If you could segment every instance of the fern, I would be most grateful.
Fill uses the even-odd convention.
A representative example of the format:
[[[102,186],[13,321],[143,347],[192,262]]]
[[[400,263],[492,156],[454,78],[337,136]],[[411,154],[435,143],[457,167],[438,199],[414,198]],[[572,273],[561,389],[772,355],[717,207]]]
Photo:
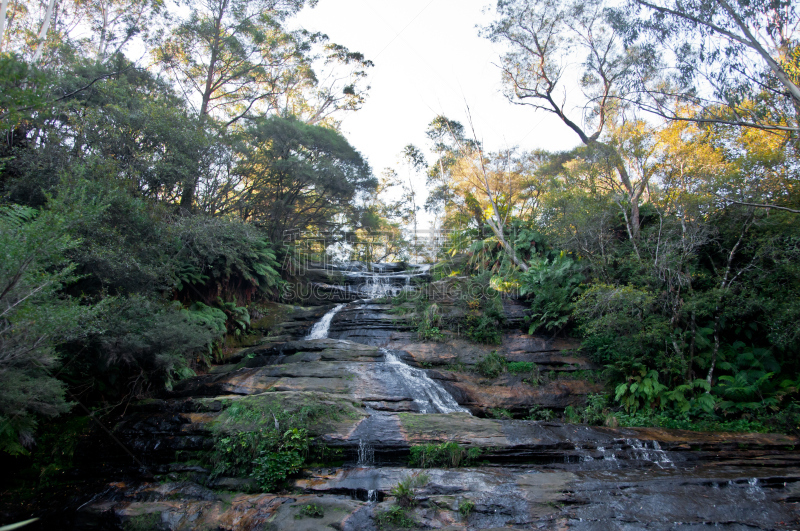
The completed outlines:
[[[529,335],[541,330],[558,332],[567,327],[571,320],[572,313],[575,307],[575,302],[583,291],[583,276],[580,271],[581,267],[563,252],[550,260],[541,260],[533,261],[530,268],[523,276],[522,295],[533,294],[534,298],[531,307],[533,311],[530,320]]]

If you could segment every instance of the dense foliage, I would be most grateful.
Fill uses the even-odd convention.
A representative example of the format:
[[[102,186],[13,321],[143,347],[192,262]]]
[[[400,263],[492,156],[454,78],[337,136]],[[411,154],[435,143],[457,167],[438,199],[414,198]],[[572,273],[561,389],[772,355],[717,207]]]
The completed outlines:
[[[37,421],[76,410],[95,411],[98,420],[125,409],[130,400],[170,388],[177,381],[202,371],[223,354],[225,337],[249,333],[249,304],[281,296],[284,230],[332,231],[359,220],[363,197],[378,186],[367,163],[336,129],[342,113],[359,108],[366,94],[361,82],[371,62],[322,35],[286,29],[286,21],[308,3],[301,0],[252,2],[190,2],[181,13],[172,13],[160,2],[79,3],[60,6],[57,14],[11,0],[0,7],[0,227],[0,452],[25,455],[36,443]],[[135,41],[150,53],[150,59],[136,61],[125,53]]]
[[[594,362],[605,368],[610,411],[629,416],[626,423],[669,425],[643,418],[672,418],[676,427],[698,422],[711,427],[773,418],[775,429],[797,429],[789,418],[796,409],[800,347],[797,300],[800,293],[800,200],[797,170],[797,37],[788,29],[798,18],[793,5],[734,2],[723,10],[695,4],[632,0],[624,8],[599,1],[504,0],[497,3],[497,19],[483,29],[484,36],[506,47],[501,66],[507,98],[558,118],[581,145],[565,152],[507,150],[488,154],[463,124],[439,115],[427,130],[436,159],[428,168],[429,183],[436,187],[426,208],[437,211],[450,234],[446,253],[451,276],[468,275],[474,282],[489,275],[488,286],[506,296],[520,296],[529,303],[528,332],[579,337]],[[492,377],[507,369],[500,356],[486,356],[477,369]],[[579,80],[581,91],[569,90],[572,76]],[[571,112],[571,103],[585,111],[582,116]]]

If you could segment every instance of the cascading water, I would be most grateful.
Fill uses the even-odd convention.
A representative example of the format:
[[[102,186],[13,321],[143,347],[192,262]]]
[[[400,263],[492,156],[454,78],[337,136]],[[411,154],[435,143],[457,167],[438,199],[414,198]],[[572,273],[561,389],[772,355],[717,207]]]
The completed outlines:
[[[630,446],[631,450],[631,456],[635,459],[647,461],[651,462],[662,468],[666,465],[674,467],[674,463],[670,459],[665,451],[661,449],[660,444],[656,441],[651,441],[652,448],[648,448],[647,443],[636,439],[625,439],[626,444]]]
[[[365,442],[363,439],[359,439],[358,456],[357,466],[363,467],[372,466],[374,463],[374,448],[369,442]]]
[[[420,277],[429,274],[430,265],[424,265],[422,266],[416,266],[413,272],[406,271],[394,273],[366,272],[346,272],[345,274],[353,279],[357,279],[359,283],[353,287],[360,297],[370,300],[389,296],[393,297],[398,295],[404,291],[410,291],[414,289],[411,283],[411,279],[415,277]]]
[[[314,324],[310,332],[304,339],[308,340],[321,339],[327,338],[331,322],[335,314],[339,312],[346,304],[339,304],[326,313],[318,322]]]
[[[429,377],[423,370],[411,367],[402,362],[399,358],[386,349],[381,349],[385,357],[385,364],[398,383],[403,386],[417,405],[421,413],[447,413],[462,412],[470,414],[468,410],[458,405],[454,398],[439,384]]]

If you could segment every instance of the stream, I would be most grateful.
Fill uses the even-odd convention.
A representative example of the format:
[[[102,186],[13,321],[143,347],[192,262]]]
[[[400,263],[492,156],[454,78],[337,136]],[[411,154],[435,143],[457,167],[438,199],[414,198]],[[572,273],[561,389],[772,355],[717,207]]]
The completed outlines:
[[[167,400],[133,410],[115,429],[116,435],[162,475],[161,483],[112,483],[105,494],[80,509],[89,522],[101,514],[127,523],[143,514],[153,515],[154,529],[295,530],[311,529],[378,530],[375,515],[392,507],[392,488],[418,471],[407,467],[411,447],[426,444],[479,449],[480,456],[471,466],[427,469],[410,516],[419,528],[455,529],[700,530],[800,529],[800,458],[795,437],[754,434],[707,434],[646,428],[607,428],[543,421],[486,418],[493,400],[567,404],[582,387],[567,379],[535,387],[506,375],[503,385],[478,379],[470,373],[420,367],[419,358],[436,363],[441,356],[473,364],[480,354],[495,348],[518,360],[530,359],[548,371],[568,371],[585,362],[571,350],[560,351],[554,342],[514,332],[500,346],[483,349],[453,338],[442,344],[417,342],[410,319],[396,315],[381,298],[415,289],[415,279],[428,276],[428,267],[401,268],[379,264],[369,270],[333,271],[344,284],[334,291],[355,293],[349,300],[311,310],[293,308],[274,341],[249,349],[253,354],[245,364],[180,383]],[[342,466],[305,469],[283,494],[247,494],[245,480],[221,477],[206,485],[207,472],[201,466],[176,464],[175,455],[208,447],[205,424],[219,412],[213,396],[258,396],[263,395],[298,400],[310,395],[352,400],[360,413],[340,420],[337,428],[320,436],[320,440],[343,453]],[[317,519],[303,517],[298,508],[313,503],[325,514]],[[243,492],[229,497],[207,487]]]

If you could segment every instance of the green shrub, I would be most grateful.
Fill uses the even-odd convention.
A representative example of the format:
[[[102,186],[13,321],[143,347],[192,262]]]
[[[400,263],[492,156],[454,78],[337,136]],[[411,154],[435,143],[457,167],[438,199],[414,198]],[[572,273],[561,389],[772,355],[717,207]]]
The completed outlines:
[[[114,382],[118,374],[121,379],[128,372],[143,371],[141,381],[142,387],[169,388],[174,382],[194,375],[192,368],[199,361],[206,364],[210,362],[211,355],[224,336],[227,317],[221,310],[198,303],[193,304],[187,309],[181,309],[181,304],[155,301],[142,295],[134,294],[125,298],[117,298],[110,301],[101,321],[105,330],[95,338],[95,348],[92,353],[83,355],[85,362],[94,364],[92,371],[105,381],[106,385]]]
[[[295,518],[309,517],[312,518],[324,518],[324,510],[320,507],[315,504],[307,504],[302,507],[297,515],[295,515]]]
[[[533,386],[538,386],[542,381],[540,370],[536,364],[531,362],[509,362],[507,365],[508,372],[515,374],[520,374],[524,375],[523,381],[524,381]]]
[[[380,530],[390,526],[401,528],[413,528],[417,526],[417,524],[410,516],[407,508],[396,505],[394,505],[384,511],[378,512],[375,516],[376,521]]]
[[[33,436],[39,416],[52,417],[69,411],[71,405],[65,399],[65,384],[52,376],[60,361],[56,348],[59,343],[84,340],[86,336],[96,331],[96,318],[101,307],[81,303],[81,298],[64,294],[65,287],[77,281],[76,266],[67,256],[80,246],[80,241],[68,235],[69,230],[84,217],[95,218],[102,207],[84,202],[84,212],[73,210],[66,196],[52,202],[48,210],[39,211],[18,205],[0,206],[0,298],[0,445],[0,450],[14,455],[26,453],[34,442]]]
[[[464,518],[466,518],[475,510],[475,503],[469,500],[464,500],[459,503],[458,510],[459,514]]]
[[[475,366],[477,372],[488,378],[496,378],[506,370],[508,363],[505,357],[495,351],[493,351],[481,358]]]
[[[418,320],[418,338],[423,341],[427,340],[439,342],[444,341],[445,337],[440,328],[442,322],[441,313],[437,304],[433,303],[422,311],[422,315]]]
[[[529,335],[541,330],[558,333],[566,328],[570,323],[576,300],[580,296],[583,289],[582,283],[584,279],[581,266],[563,252],[551,259],[535,259],[531,261],[529,269],[522,276],[522,285],[521,294],[533,294],[534,298],[531,304],[532,313],[530,320]]]
[[[469,466],[475,462],[480,456],[482,452],[480,448],[472,447],[468,449],[463,448],[456,442],[452,441],[438,444],[415,445],[410,448],[410,453],[409,466],[423,468],[433,468],[437,467],[446,468],[464,466]]]
[[[310,460],[331,457],[325,447],[314,443],[308,432],[308,426],[315,423],[339,419],[340,415],[334,406],[314,404],[304,405],[293,404],[294,408],[289,408],[279,397],[271,398],[262,396],[257,399],[239,399],[224,410],[214,428],[214,446],[208,458],[212,467],[212,477],[228,475],[253,478],[262,491],[271,491],[283,484],[289,476],[296,473]]]
[[[529,409],[528,420],[539,421],[549,421],[555,419],[556,413],[551,409],[536,405]]]
[[[465,331],[468,338],[474,342],[486,344],[500,344],[502,340],[502,332],[505,316],[500,292],[493,287],[493,276],[491,271],[485,271],[475,276],[468,278],[462,298],[462,304],[466,306],[467,313],[464,319]]]
[[[663,400],[664,393],[669,388],[659,382],[659,373],[655,370],[648,370],[643,364],[636,363],[634,369],[626,381],[618,385],[615,390],[615,400],[621,404],[627,412],[635,413],[640,407],[649,408],[658,405],[663,409],[665,404]]]
[[[396,499],[397,504],[401,507],[405,508],[415,506],[417,502],[416,499],[416,490],[426,485],[430,481],[430,476],[424,473],[417,472],[406,477],[391,489],[391,493]]]
[[[565,408],[563,416],[564,418],[564,422],[573,424],[577,424],[581,422],[581,417],[577,411],[574,406],[570,405]]]
[[[508,409],[500,408],[491,408],[489,411],[491,417],[498,419],[512,419],[513,415],[511,413]]]

